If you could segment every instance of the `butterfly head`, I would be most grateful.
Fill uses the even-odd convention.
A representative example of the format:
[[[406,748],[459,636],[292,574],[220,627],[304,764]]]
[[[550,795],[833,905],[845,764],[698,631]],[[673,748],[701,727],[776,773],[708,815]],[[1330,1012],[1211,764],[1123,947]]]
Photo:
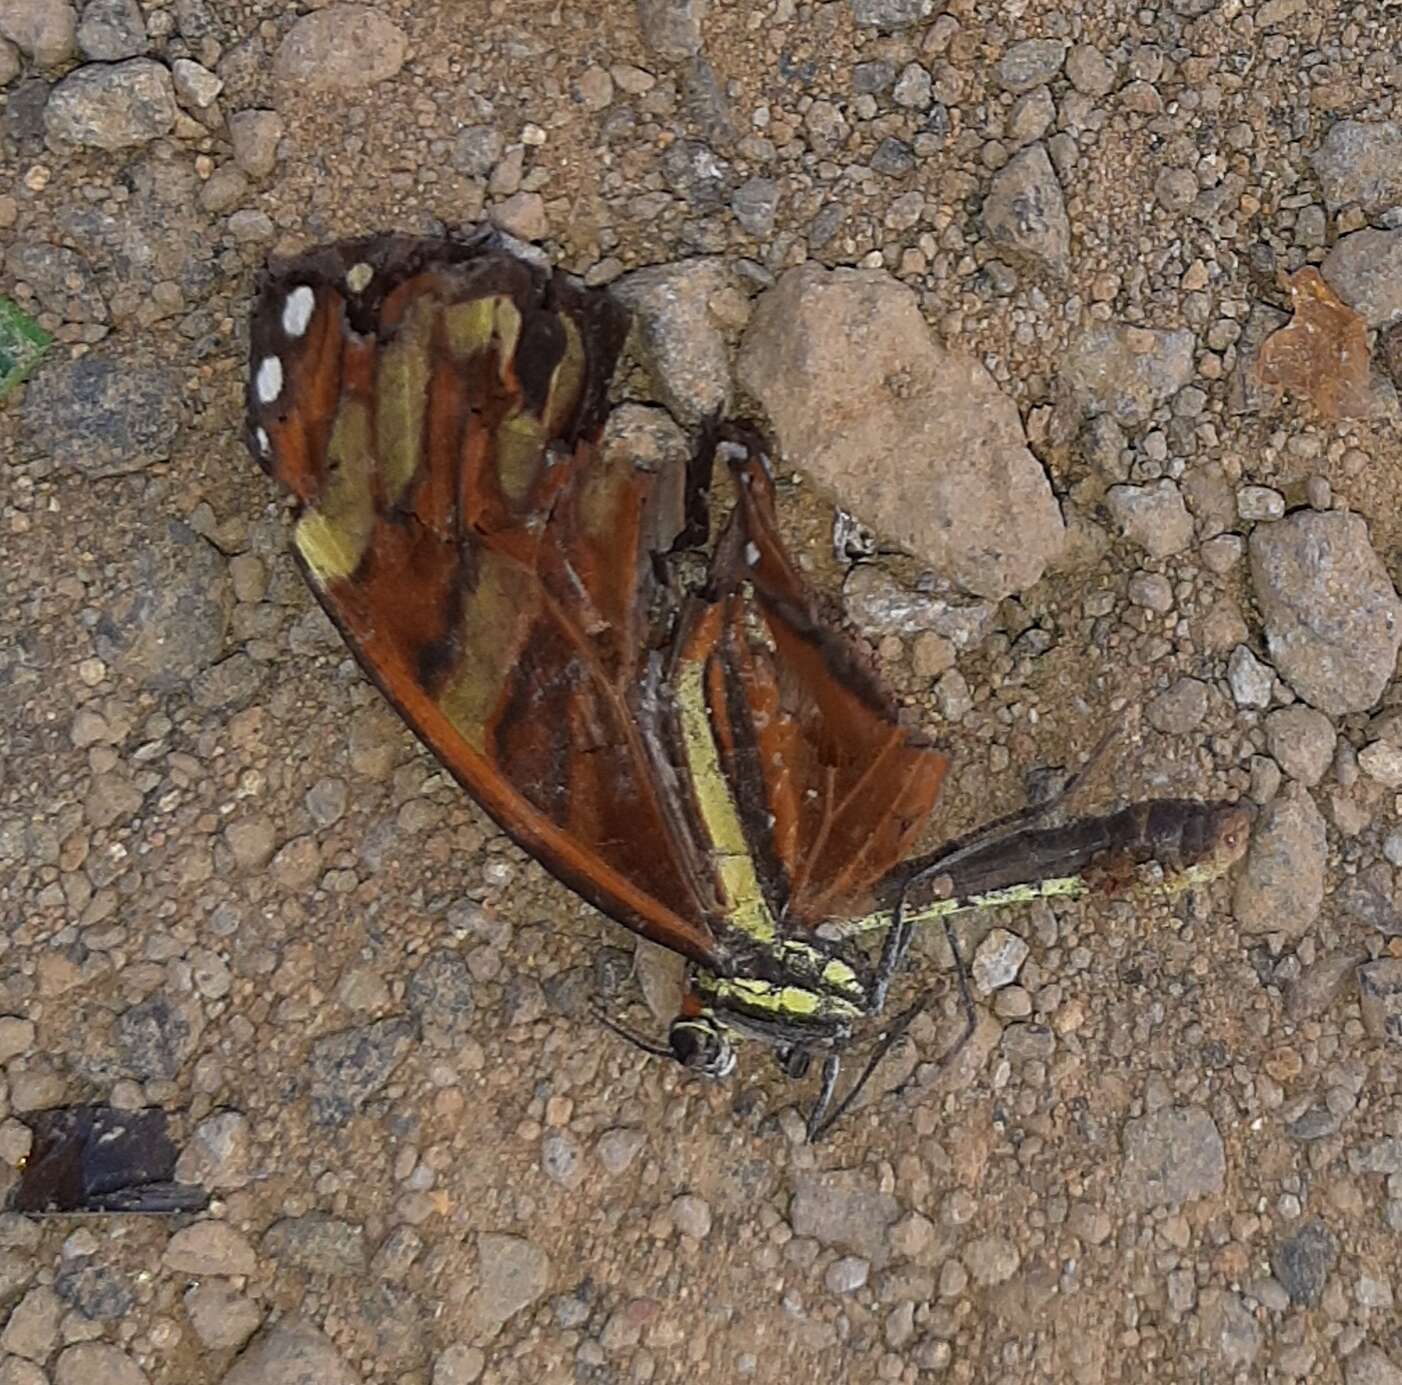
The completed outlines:
[[[732,1073],[737,1062],[735,1049],[719,1022],[710,1015],[703,1014],[695,1016],[680,1016],[672,1022],[668,1035],[668,1041],[673,1055],[683,1066],[709,1077],[724,1079]]]

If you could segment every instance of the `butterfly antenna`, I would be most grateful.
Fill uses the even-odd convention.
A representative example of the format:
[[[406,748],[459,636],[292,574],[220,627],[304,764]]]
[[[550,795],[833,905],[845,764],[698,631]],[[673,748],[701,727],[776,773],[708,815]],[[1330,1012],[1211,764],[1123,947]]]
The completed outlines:
[[[591,1006],[594,1018],[602,1025],[635,1047],[653,1056],[675,1060],[676,1055],[670,1047],[653,1042],[630,1030],[611,1018],[598,1004]]]

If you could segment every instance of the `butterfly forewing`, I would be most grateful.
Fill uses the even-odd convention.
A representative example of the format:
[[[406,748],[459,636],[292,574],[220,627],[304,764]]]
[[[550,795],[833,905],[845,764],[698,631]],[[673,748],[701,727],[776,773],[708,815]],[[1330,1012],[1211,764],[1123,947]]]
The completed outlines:
[[[641,641],[655,546],[667,547],[682,519],[676,480],[637,466],[625,452],[600,448],[608,382],[626,327],[626,317],[605,295],[590,293],[488,244],[384,239],[335,245],[275,268],[263,281],[253,319],[249,395],[250,443],[264,467],[300,501],[294,545],[310,584],[368,673],[423,740],[511,836],[593,904],[639,932],[718,970],[727,962],[708,923],[724,913],[698,819],[675,772],[670,713],[656,692],[658,656]]]

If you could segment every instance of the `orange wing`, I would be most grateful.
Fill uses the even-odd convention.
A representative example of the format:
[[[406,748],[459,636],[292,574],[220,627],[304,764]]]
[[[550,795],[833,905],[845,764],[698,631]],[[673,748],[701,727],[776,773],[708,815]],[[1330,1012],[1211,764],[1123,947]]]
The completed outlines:
[[[677,780],[670,720],[660,686],[663,659],[644,638],[655,585],[652,554],[668,549],[682,525],[682,477],[653,473],[627,455],[600,452],[606,390],[626,329],[625,313],[608,299],[511,256],[484,237],[462,242],[383,237],[337,244],[278,266],[263,279],[250,331],[249,440],[257,460],[299,501],[295,545],[308,581],[364,668],[412,728],[510,836],[586,899],[636,931],[723,973],[728,959],[709,923],[724,914],[704,834]]]
[[[736,482],[738,505],[712,559],[709,604],[693,613],[678,650],[680,660],[704,660],[709,714],[761,881],[775,913],[790,930],[810,927],[828,918],[856,916],[870,908],[873,888],[909,851],[936,801],[949,760],[901,726],[890,697],[867,667],[855,642],[822,620],[811,592],[782,546],[775,519],[774,490],[761,440],[748,428],[733,425],[720,431],[717,444]]]

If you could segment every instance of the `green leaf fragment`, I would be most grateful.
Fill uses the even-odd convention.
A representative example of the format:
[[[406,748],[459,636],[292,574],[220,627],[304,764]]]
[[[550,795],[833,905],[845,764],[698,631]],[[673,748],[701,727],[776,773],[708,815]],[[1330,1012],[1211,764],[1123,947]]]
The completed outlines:
[[[25,314],[8,298],[0,296],[0,399],[8,394],[30,373],[52,341],[52,337]]]

